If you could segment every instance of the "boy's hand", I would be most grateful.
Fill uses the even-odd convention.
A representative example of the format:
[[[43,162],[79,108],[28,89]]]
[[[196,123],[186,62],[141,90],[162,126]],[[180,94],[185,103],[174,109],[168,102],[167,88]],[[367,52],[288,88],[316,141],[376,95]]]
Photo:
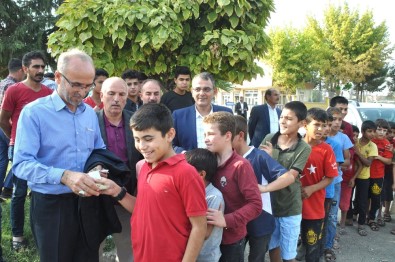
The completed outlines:
[[[271,156],[272,156],[273,146],[271,143],[271,142],[268,141],[267,140],[265,145],[261,144],[259,148],[264,151]]]
[[[389,144],[385,146],[385,150],[387,150],[393,152],[393,150],[394,148],[392,144]]]
[[[218,209],[209,208],[206,214],[207,222],[208,224],[224,228],[226,227],[226,223],[223,212],[219,210],[221,210],[221,204]]]
[[[350,179],[350,181],[348,183],[348,187],[353,188],[355,184],[355,179]]]
[[[313,188],[309,186],[305,186],[307,187],[302,187],[301,191],[302,195],[302,199],[305,199],[310,197],[313,192]]]

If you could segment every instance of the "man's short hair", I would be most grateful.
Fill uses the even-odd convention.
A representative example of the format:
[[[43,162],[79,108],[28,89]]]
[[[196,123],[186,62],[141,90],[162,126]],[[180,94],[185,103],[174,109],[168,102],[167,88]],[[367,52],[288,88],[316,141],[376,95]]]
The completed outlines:
[[[22,59],[22,62],[23,66],[28,67],[30,66],[32,60],[35,59],[39,59],[43,60],[44,63],[46,63],[46,60],[44,54],[40,51],[32,51],[25,54],[24,55]]]
[[[277,93],[277,90],[273,88],[270,88],[266,90],[264,95],[264,99],[267,100],[267,97],[272,95],[272,92],[276,91]]]
[[[341,96],[336,96],[330,99],[330,107],[334,107],[338,104],[348,104],[348,100],[345,97]]]
[[[307,124],[308,124],[314,120],[325,123],[328,121],[328,115],[326,111],[320,108],[309,108],[311,109],[307,110],[306,120]],[[333,118],[332,119],[333,121]]]
[[[387,121],[384,119],[377,119],[375,122],[377,128],[380,128],[378,127],[383,128],[388,130],[390,129],[390,125],[389,125],[388,121]]]
[[[8,63],[8,69],[10,73],[14,73],[21,69],[22,69],[22,60],[21,60],[17,58],[11,58]]]
[[[284,108],[288,109],[294,112],[299,121],[305,120],[307,113],[307,109],[304,103],[303,103],[299,101],[292,101],[285,104]]]
[[[170,110],[166,106],[162,104],[152,103],[148,103],[141,106],[133,115],[130,121],[130,126],[133,130],[140,131],[144,131],[152,128],[156,130],[161,132],[163,138],[169,130],[173,127],[173,121],[172,116]]]
[[[95,72],[95,79],[99,77],[99,76],[103,76],[108,78],[109,76],[108,72],[104,69],[102,68],[97,68]]]
[[[215,81],[213,75],[208,72],[204,72],[200,73],[194,76],[193,81],[192,79],[192,83],[194,80],[199,78],[204,80],[209,81],[211,82],[214,88],[215,88]]]
[[[332,117],[332,122],[333,120],[333,115],[335,114],[339,114],[341,115],[342,113],[340,109],[335,107],[329,107],[327,110],[327,114]]]
[[[141,85],[141,93],[143,90],[143,88],[146,83],[152,82],[157,84],[160,88],[161,91],[163,88],[163,83],[162,85],[161,81],[154,79],[147,79],[143,81]]]
[[[93,69],[94,68],[94,64],[92,58],[86,53],[85,52],[75,48],[69,50],[65,52],[60,55],[57,63],[57,67],[58,71],[62,73],[66,73],[69,66],[69,62],[72,58],[76,57],[80,59],[82,61],[87,62],[92,65]]]
[[[369,129],[374,130],[378,129],[377,128],[376,124],[372,121],[371,120],[367,120],[363,122],[361,126],[362,133],[366,132]]]
[[[212,179],[216,173],[218,164],[217,159],[214,153],[213,153],[207,149],[200,148],[196,148],[188,151],[185,153],[185,157],[187,161],[190,165],[194,166],[195,168],[198,172],[205,171],[206,173],[205,180],[211,182],[212,182]]]
[[[184,66],[176,66],[175,71],[175,78],[178,78],[179,75],[187,75],[191,76],[191,72],[189,68],[190,67]]]
[[[203,118],[203,123],[212,124],[217,124],[219,131],[222,136],[226,134],[227,132],[231,132],[231,137],[232,141],[235,135],[236,125],[236,124],[234,116],[231,113],[222,111],[220,112],[215,112],[208,115]]]
[[[121,77],[123,80],[130,79],[138,79],[140,81],[142,77],[140,72],[135,70],[128,69],[126,70],[122,73]]]
[[[235,133],[236,135],[243,131],[244,134],[244,140],[247,141],[248,128],[247,121],[244,117],[239,115],[236,115],[234,116],[235,120]]]

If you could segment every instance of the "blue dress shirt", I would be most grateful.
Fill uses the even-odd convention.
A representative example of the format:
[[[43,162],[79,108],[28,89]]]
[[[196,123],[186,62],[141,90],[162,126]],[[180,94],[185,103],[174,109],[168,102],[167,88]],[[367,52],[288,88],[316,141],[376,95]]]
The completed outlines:
[[[71,111],[55,90],[52,95],[38,99],[25,106],[21,113],[18,122],[14,155],[13,170],[14,174],[20,178],[28,181],[28,185],[32,191],[39,192],[45,194],[62,194],[71,192],[70,188],[60,183],[61,177],[64,171],[67,170],[82,172],[86,161],[94,149],[105,148],[105,145],[101,137],[97,118],[93,109],[83,103],[78,106],[75,112]]]

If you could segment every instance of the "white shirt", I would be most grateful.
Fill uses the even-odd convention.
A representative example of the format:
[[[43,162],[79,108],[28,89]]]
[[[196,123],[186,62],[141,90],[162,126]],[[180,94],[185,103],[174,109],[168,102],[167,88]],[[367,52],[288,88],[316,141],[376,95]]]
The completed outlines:
[[[197,143],[197,147],[200,148],[206,148],[206,145],[204,141],[204,135],[203,120],[204,116],[202,116],[196,108],[195,106],[196,114],[196,125]],[[211,104],[211,110],[209,114],[213,113],[213,108]]]
[[[274,109],[268,104],[267,103],[268,108],[270,124],[270,133],[275,133],[279,131],[279,124],[278,115],[276,110],[276,106]]]

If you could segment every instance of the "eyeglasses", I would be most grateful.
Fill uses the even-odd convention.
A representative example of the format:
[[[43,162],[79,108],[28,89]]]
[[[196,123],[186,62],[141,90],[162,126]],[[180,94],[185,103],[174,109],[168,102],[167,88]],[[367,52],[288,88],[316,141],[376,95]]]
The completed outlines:
[[[195,87],[197,88],[192,88],[192,90],[199,93],[200,92],[203,90],[204,93],[208,93],[212,91],[214,89],[210,87]]]
[[[90,90],[94,88],[95,87],[95,83],[94,82],[90,84],[86,85],[76,82],[72,82],[63,74],[59,72],[61,75],[68,83],[72,88],[77,88],[81,90]]]

